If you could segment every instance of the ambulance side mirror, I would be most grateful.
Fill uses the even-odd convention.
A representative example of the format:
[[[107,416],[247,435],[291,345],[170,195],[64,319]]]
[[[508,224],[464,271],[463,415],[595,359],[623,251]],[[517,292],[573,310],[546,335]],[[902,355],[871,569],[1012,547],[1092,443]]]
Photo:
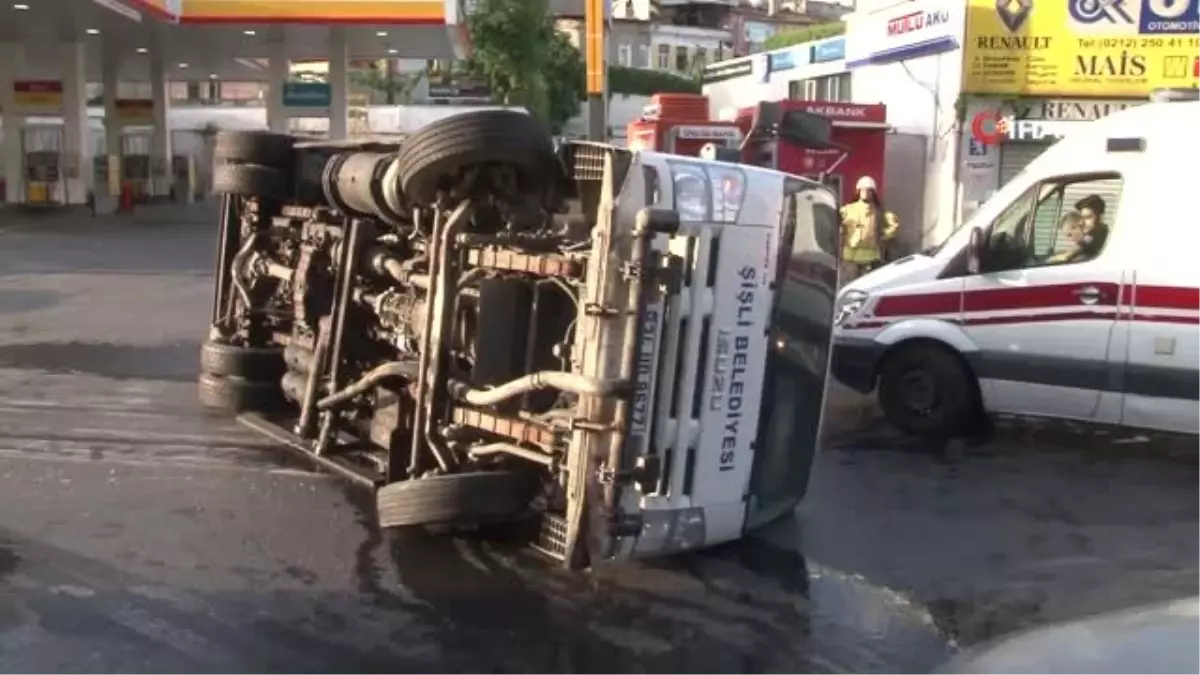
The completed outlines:
[[[981,273],[981,260],[984,252],[985,244],[985,239],[983,229],[975,226],[971,231],[967,246],[967,269],[969,274],[975,275]]]

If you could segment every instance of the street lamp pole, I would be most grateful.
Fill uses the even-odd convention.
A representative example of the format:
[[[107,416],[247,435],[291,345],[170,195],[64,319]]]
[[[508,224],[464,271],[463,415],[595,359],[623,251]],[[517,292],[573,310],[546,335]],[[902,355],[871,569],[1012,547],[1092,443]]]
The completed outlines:
[[[610,0],[585,0],[586,66],[588,140],[600,142],[605,141],[607,136],[606,103],[606,67],[605,60],[606,46],[605,3]]]

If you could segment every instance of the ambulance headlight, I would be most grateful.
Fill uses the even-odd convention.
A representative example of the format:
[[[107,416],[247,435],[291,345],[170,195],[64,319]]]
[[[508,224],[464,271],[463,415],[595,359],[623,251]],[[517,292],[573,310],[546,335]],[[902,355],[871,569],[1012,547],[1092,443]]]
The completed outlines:
[[[736,222],[745,196],[746,175],[739,169],[728,167],[720,167],[688,162],[670,162],[674,191],[674,209],[679,213],[681,222],[705,222],[728,223]]]
[[[835,326],[839,326],[860,312],[869,297],[867,293],[857,290],[848,290],[838,299],[837,306],[837,311],[835,315]]]

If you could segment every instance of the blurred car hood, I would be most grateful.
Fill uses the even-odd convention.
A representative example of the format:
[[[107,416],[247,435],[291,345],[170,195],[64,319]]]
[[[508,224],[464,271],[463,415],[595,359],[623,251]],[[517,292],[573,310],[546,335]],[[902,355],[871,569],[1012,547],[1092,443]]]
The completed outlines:
[[[1196,639],[1200,631],[1200,596],[1183,599],[1104,614],[1086,619],[1030,630],[960,654],[938,671],[949,673],[1200,673],[1200,654]]]

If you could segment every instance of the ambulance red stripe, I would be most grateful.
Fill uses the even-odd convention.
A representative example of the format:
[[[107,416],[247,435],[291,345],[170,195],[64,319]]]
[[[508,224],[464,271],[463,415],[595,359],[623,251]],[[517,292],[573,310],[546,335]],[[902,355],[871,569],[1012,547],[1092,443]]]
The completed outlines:
[[[959,293],[955,292],[886,296],[880,299],[874,310],[874,318],[929,315],[1062,308],[1077,308],[1081,305],[1076,294],[1081,287],[1092,286],[1100,291],[1100,299],[1090,307],[1128,305],[1136,298],[1136,310],[1159,309],[1200,311],[1200,289],[1164,286],[1139,286],[1126,288],[1118,295],[1119,284],[1107,282],[1076,282],[1076,283],[1020,288],[983,289]],[[1023,319],[1037,320],[1037,316],[1021,315]]]

